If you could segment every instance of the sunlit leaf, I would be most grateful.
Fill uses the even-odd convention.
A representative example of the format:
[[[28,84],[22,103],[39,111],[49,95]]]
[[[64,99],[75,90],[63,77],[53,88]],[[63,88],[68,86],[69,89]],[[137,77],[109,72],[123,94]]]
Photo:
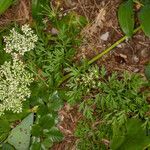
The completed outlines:
[[[34,114],[32,113],[29,115],[24,119],[23,120],[21,123],[12,130],[7,140],[8,142],[9,143],[14,146],[17,150],[27,150],[29,149],[30,141],[30,137],[31,135],[30,130],[33,123],[33,116]]]

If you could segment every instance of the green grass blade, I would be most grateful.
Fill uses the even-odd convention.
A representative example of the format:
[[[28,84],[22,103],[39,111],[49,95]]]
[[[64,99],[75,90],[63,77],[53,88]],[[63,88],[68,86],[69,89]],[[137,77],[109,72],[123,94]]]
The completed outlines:
[[[0,15],[2,15],[11,5],[14,1],[12,0],[0,0]]]

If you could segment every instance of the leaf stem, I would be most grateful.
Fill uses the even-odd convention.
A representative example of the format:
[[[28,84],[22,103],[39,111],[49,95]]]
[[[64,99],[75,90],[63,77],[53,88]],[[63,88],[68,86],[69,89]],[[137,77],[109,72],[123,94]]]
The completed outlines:
[[[101,57],[109,52],[113,49],[118,45],[124,41],[129,37],[125,36],[123,37],[117,41],[112,45],[108,48],[104,50],[104,51],[93,58],[88,62],[89,65],[101,58]],[[139,27],[135,29],[133,33],[135,34],[135,33],[141,29],[141,26],[139,26]]]

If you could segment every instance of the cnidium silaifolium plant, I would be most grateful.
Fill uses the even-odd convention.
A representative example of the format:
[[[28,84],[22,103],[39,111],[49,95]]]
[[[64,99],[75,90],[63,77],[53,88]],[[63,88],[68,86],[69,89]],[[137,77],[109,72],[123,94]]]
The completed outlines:
[[[104,67],[100,70],[98,66],[94,65],[96,66],[91,66],[87,71],[86,68],[78,68],[74,67],[67,69],[66,70],[70,72],[72,77],[69,79],[66,85],[69,89],[69,90],[66,94],[68,97],[68,102],[71,104],[73,104],[82,99],[82,97],[87,96],[88,94],[92,95],[89,93],[93,90],[97,90],[100,83],[100,78],[99,74],[101,74],[103,76],[105,75],[106,71]]]
[[[149,110],[150,106],[147,100],[147,93],[142,90],[144,86],[147,81],[141,76],[137,74],[127,72],[127,71],[121,72],[123,73],[114,72],[110,74],[104,67],[100,68],[94,66],[86,71],[81,70],[77,69],[72,69],[72,76],[68,84],[70,90],[66,93],[69,104],[78,104],[79,108],[79,111],[83,113],[82,124],[88,124],[88,131],[82,134],[82,137],[80,133],[82,127],[77,128],[75,136],[80,139],[77,145],[79,148],[83,147],[87,147],[87,145],[93,145],[96,147],[102,147],[103,139],[107,139],[108,141],[112,141],[112,136],[114,136],[112,132],[114,127],[123,128],[126,132],[126,125],[128,125],[128,121],[132,119],[137,119],[141,121],[140,125],[141,129],[139,129],[144,131],[143,134],[146,134],[146,131],[150,128],[149,115]],[[87,79],[94,73],[94,74],[91,80]],[[83,80],[82,76],[84,79],[86,75],[86,80]],[[124,134],[123,130],[120,134]],[[88,82],[88,84],[85,83]]]
[[[114,119],[119,119],[118,115],[119,116],[123,116],[125,121],[126,120],[125,118],[129,116],[138,116],[142,118],[147,117],[146,113],[149,109],[149,105],[147,101],[146,102],[146,97],[145,93],[140,90],[144,85],[145,81],[141,76],[136,74],[132,74],[126,71],[120,74],[116,72],[113,72],[110,76],[107,72],[103,66],[100,70],[97,66],[91,66],[87,71],[83,72],[82,72],[78,69],[72,69],[72,77],[68,81],[67,86],[68,86],[70,90],[66,93],[68,97],[68,102],[73,103],[81,102],[80,103],[81,105],[86,98],[87,103],[88,105],[88,97],[91,100],[92,97],[93,104],[96,104],[96,108],[105,118],[113,119],[110,121],[117,121]]]

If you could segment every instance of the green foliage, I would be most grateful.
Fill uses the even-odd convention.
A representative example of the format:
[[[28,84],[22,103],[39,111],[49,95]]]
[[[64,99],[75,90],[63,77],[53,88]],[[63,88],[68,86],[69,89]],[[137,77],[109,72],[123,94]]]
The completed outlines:
[[[29,70],[33,72],[38,83],[33,83],[31,87],[32,91],[31,97],[30,99],[32,107],[37,106],[36,116],[34,124],[32,128],[32,134],[31,149],[47,149],[52,146],[54,142],[58,142],[63,139],[63,136],[56,126],[59,120],[57,114],[58,110],[62,107],[63,102],[60,96],[60,92],[57,89],[57,85],[60,81],[67,66],[72,64],[71,60],[75,53],[75,47],[79,45],[80,41],[78,35],[84,23],[83,19],[82,17],[80,21],[80,16],[73,13],[68,15],[64,17],[60,20],[55,18],[55,19],[50,17],[54,27],[58,32],[57,34],[48,34],[45,32],[43,32],[47,25],[48,24],[44,24],[35,26],[36,30],[38,34],[39,42],[38,40],[36,51],[32,52],[32,51],[27,54],[24,58],[25,61],[28,65]],[[50,16],[52,11],[48,6],[46,15]]]
[[[113,133],[112,133],[114,126],[120,127],[125,126],[126,122],[127,122],[128,118],[139,118],[143,120],[143,126],[145,130],[149,128],[149,123],[148,119],[149,117],[147,113],[149,110],[149,105],[146,100],[146,93],[142,93],[139,88],[142,88],[146,81],[139,76],[135,74],[131,74],[127,72],[123,72],[121,75],[115,72],[110,75],[109,76],[107,72],[104,68],[100,69],[94,66],[88,69],[87,71],[82,69],[73,69],[72,76],[68,82],[68,86],[70,91],[66,92],[68,99],[67,101],[71,104],[78,103],[79,109],[83,114],[85,118],[83,124],[88,123],[88,132],[97,137],[97,133],[100,132],[101,134],[100,138],[91,139],[88,137],[86,131],[83,133],[82,130],[86,129],[86,127],[81,127],[81,123],[75,132],[77,132],[76,136],[79,137],[79,146],[81,150],[85,148],[81,148],[88,146],[90,150],[91,149],[89,145],[95,146],[99,147],[94,149],[105,149],[104,146],[103,139],[111,140]],[[92,129],[95,124],[100,126],[98,128],[96,125],[94,132]],[[87,79],[91,77],[91,81]],[[82,134],[79,135],[80,131]],[[101,144],[99,143],[101,140]]]
[[[4,115],[0,117],[0,146],[1,148],[1,144],[4,142],[2,141],[5,141],[9,134],[9,133],[14,125],[15,123],[24,118],[28,115],[28,111],[27,111],[29,107],[28,102],[25,102],[24,105],[22,113],[16,114],[11,113],[13,112],[8,112]]]
[[[62,134],[57,127],[59,120],[58,113],[59,109],[63,106],[63,102],[58,89],[57,85],[64,73],[67,66],[72,64],[73,57],[75,53],[75,48],[80,45],[81,39],[78,34],[86,23],[84,18],[74,13],[71,13],[61,19],[59,18],[55,9],[45,5],[46,5],[45,1],[32,1],[32,14],[35,20],[37,18],[42,19],[34,22],[33,26],[38,36],[38,42],[34,51],[27,51],[23,57],[16,57],[22,61],[23,61],[29,71],[33,73],[35,81],[30,85],[31,94],[30,98],[23,105],[23,112],[18,114],[14,115],[8,112],[0,118],[0,147],[6,148],[10,146],[6,140],[11,132],[15,135],[17,134],[10,142],[16,147],[12,141],[18,142],[23,138],[15,139],[22,133],[16,130],[18,122],[22,124],[24,122],[23,118],[24,118],[30,113],[34,113],[34,120],[33,124],[31,128],[31,136],[27,139],[30,143],[30,145],[26,144],[30,149],[37,150],[48,149],[52,146],[54,142],[58,142],[64,138]],[[0,63],[3,64],[7,59],[10,61],[12,57],[8,56],[2,49],[5,47],[1,46],[0,52],[4,56]],[[57,34],[52,34],[47,32],[48,27],[50,23],[58,32]],[[45,19],[44,16],[49,18],[48,22],[42,22],[41,20]],[[5,36],[7,36],[7,32],[4,32]],[[44,8],[42,5],[44,4]],[[1,43],[3,42],[1,39]]]
[[[1,0],[0,3],[0,15],[4,13],[12,4],[13,2],[13,0]]]
[[[145,75],[148,81],[150,81],[150,64],[149,64],[145,66],[145,70],[144,73],[145,71]]]
[[[129,119],[126,124],[126,127],[122,127],[114,126],[113,131],[113,136],[111,145],[111,149],[114,150],[121,150],[119,149],[126,150],[134,150],[132,149],[141,150],[147,148],[150,143],[150,135],[147,133],[145,131],[142,127],[142,121],[137,119]]]
[[[23,139],[25,135],[21,138],[17,139],[22,132],[17,129],[22,124],[24,124],[24,118],[26,119],[28,114],[32,112],[31,132],[29,132],[29,125],[27,129],[28,133],[25,140],[23,142],[27,141],[26,146],[29,148],[22,148],[20,149],[42,150],[46,150],[52,147],[53,143],[63,140],[63,135],[57,127],[59,120],[58,112],[63,105],[63,100],[66,100],[70,104],[78,104],[79,108],[79,111],[83,113],[83,118],[78,123],[75,135],[78,139],[76,144],[78,149],[83,150],[102,150],[106,149],[110,146],[115,147],[112,145],[125,145],[127,141],[134,137],[138,131],[139,135],[135,139],[135,144],[138,137],[143,136],[143,140],[140,143],[139,147],[148,146],[147,139],[144,133],[146,129],[148,130],[150,125],[148,113],[149,109],[149,105],[146,100],[146,93],[141,90],[146,81],[140,76],[135,74],[131,74],[127,72],[119,73],[116,72],[112,73],[107,72],[104,66],[100,69],[97,65],[89,67],[86,63],[81,67],[76,67],[73,62],[73,58],[76,52],[76,48],[80,45],[82,37],[79,34],[81,30],[86,24],[85,18],[72,12],[60,18],[59,8],[54,8],[53,6],[49,6],[47,1],[32,0],[32,15],[35,22],[32,24],[38,37],[38,41],[35,50],[27,52],[21,59],[26,65],[28,70],[34,74],[34,82],[30,85],[31,97],[23,105],[23,112],[15,115],[8,112],[0,118],[0,146],[4,149],[13,149],[17,146],[14,142],[18,142]],[[122,4],[119,11],[120,19],[120,23],[123,27],[123,30],[128,36],[132,36],[134,24],[133,15],[133,4],[131,0]],[[62,89],[58,86],[61,81],[64,74],[69,73],[71,74],[71,78],[63,85]],[[3,64],[7,60],[11,60],[11,58],[1,50],[0,53],[4,55],[3,60],[0,60],[0,64]],[[131,119],[136,118],[141,121],[133,122],[127,121]],[[57,32],[55,33],[50,32],[53,28]],[[148,5],[146,1],[142,4]],[[10,139],[11,134],[13,134],[13,138]],[[115,127],[119,127],[117,131]],[[128,146],[130,149],[130,141]],[[123,129],[120,133],[120,128]],[[134,125],[135,130],[132,129]],[[122,20],[123,17],[126,20]]]
[[[100,141],[100,131],[98,131],[98,129],[96,134],[95,131],[93,130],[95,130],[93,126],[93,129],[89,122],[86,121],[88,120],[85,121],[81,121],[79,122],[75,132],[75,136],[80,139],[78,140],[77,141],[77,148],[81,150],[87,149],[88,150],[100,150],[100,142],[98,145],[97,141]]]
[[[98,74],[99,76],[99,68],[95,66],[91,67],[90,67],[86,73],[86,67],[84,68],[76,68],[74,67],[66,69],[68,70],[66,71],[71,72],[71,76],[72,76],[68,81],[66,86],[70,89],[69,90],[66,94],[68,98],[68,100],[67,100],[70,104],[74,104],[75,102],[80,101],[82,97],[87,96],[91,89],[97,89],[98,85],[99,78]],[[105,74],[105,71],[104,72]]]
[[[121,27],[121,28],[125,34],[129,37],[131,37],[133,33],[134,23],[135,25],[134,21],[135,23],[134,11],[133,2],[137,3],[143,8],[141,8],[138,16],[140,21],[141,26],[145,34],[145,35],[150,36],[150,22],[148,18],[150,14],[150,2],[147,0],[137,1],[139,0],[128,0],[126,1],[119,6],[118,15],[119,23]]]
[[[40,149],[47,149],[52,146],[54,142],[58,142],[63,139],[63,136],[56,126],[59,120],[58,118],[57,111],[61,108],[63,103],[59,95],[59,92],[57,91],[52,92],[47,89],[44,84],[34,84],[33,87],[34,87],[32,96],[31,97],[33,107],[34,105],[38,106],[38,108],[36,110],[36,115],[34,125],[32,126],[32,130],[31,132],[32,134],[31,149],[36,150],[38,146],[39,148]],[[36,93],[35,91],[36,89]]]
[[[77,145],[77,149],[82,150],[103,150],[107,149],[107,146],[104,145],[102,141],[102,139],[105,135],[105,138],[108,137],[108,132],[110,131],[110,127],[108,126],[103,127],[108,131],[106,132],[104,132],[103,129],[102,122],[99,120],[92,121],[88,119],[85,118],[80,121],[79,121],[74,134],[78,139],[76,145]]]
[[[42,20],[42,6],[43,6],[48,4],[48,0],[44,1],[46,0],[32,0],[32,16],[35,20],[40,21]]]
[[[141,9],[141,10],[139,14],[139,17],[142,27],[143,30],[147,36],[150,36],[150,23],[149,19],[150,11],[150,4],[145,6]]]
[[[2,146],[2,150],[15,150],[15,148],[11,145],[8,143],[4,143]]]
[[[39,39],[39,41],[37,44],[37,48],[35,52],[31,52],[27,54],[26,55],[25,59],[27,60],[27,64],[29,64],[29,69],[37,73],[40,69],[42,78],[44,78],[46,83],[48,84],[50,88],[56,86],[61,79],[65,70],[64,70],[68,65],[72,65],[72,60],[75,53],[75,49],[81,42],[81,41],[78,35],[81,29],[84,25],[85,23],[84,19],[76,14],[72,13],[59,20],[60,19],[54,20],[53,19],[54,28],[59,32],[55,35],[48,34],[44,32],[43,31],[46,26],[42,25],[36,26]],[[39,70],[36,69],[38,68]],[[39,74],[38,77],[39,79]]]
[[[127,0],[129,1],[126,1],[120,5],[118,12],[118,17],[120,25],[124,33],[129,37],[131,37],[133,33],[134,25],[134,18],[133,5],[133,1],[131,0]]]

